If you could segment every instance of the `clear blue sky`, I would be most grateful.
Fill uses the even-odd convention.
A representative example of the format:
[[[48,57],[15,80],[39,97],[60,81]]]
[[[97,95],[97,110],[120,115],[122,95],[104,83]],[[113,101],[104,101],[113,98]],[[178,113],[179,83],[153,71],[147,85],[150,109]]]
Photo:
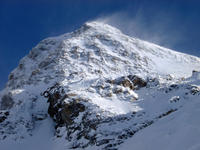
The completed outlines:
[[[161,40],[158,40],[161,45],[180,51],[194,55],[200,56],[200,1],[196,0],[118,0],[31,0],[33,1],[25,0],[1,0],[0,3],[0,88],[2,88],[6,82],[9,73],[17,66],[20,59],[24,56],[41,40],[47,37],[61,34],[72,31],[81,26],[84,22],[104,16],[111,16],[115,14],[125,13],[126,18],[123,18],[123,15],[119,15],[119,20],[114,19],[117,26],[121,28],[121,30],[127,34],[147,40],[152,41],[160,36]],[[137,28],[130,28],[131,22],[136,20]],[[126,25],[130,27],[126,29]]]

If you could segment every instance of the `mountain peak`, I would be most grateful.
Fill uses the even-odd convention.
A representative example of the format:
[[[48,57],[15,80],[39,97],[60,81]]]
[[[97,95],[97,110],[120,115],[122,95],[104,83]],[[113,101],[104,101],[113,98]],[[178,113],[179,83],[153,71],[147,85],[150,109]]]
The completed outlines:
[[[87,22],[82,26],[88,27],[86,28],[91,28],[102,31],[108,31],[113,33],[117,33],[115,32],[120,33],[122,32],[118,29],[112,26],[102,22],[96,21],[90,21],[92,22]]]
[[[120,76],[126,76],[130,74],[136,74],[143,77],[152,76],[165,76],[171,74],[176,77],[186,77],[190,76],[193,70],[199,70],[200,66],[200,58],[176,52],[159,46],[154,44],[130,37],[123,34],[117,29],[109,25],[99,22],[89,22],[84,24],[81,28],[69,34],[65,34],[54,38],[48,38],[42,41],[30,51],[30,53],[21,60],[18,67],[10,74],[8,84],[7,82],[7,87],[14,88],[21,87],[25,85],[39,82],[48,83],[54,79],[54,82],[59,82],[66,79],[66,76],[68,76],[74,72],[77,72],[83,75],[83,77],[91,76],[94,78],[104,77],[113,78]]]
[[[16,140],[21,140],[32,135],[41,135],[41,132],[36,134],[38,128],[43,129],[55,125],[55,129],[48,131],[52,133],[50,139],[54,136],[52,142],[61,141],[63,145],[68,144],[68,148],[79,148],[96,147],[93,149],[103,149],[107,150],[111,147],[114,149],[124,142],[128,138],[132,137],[137,132],[151,125],[160,119],[182,108],[189,99],[199,99],[200,89],[196,82],[199,77],[199,72],[194,70],[199,70],[200,66],[200,58],[177,52],[154,44],[130,37],[122,33],[117,29],[109,25],[99,22],[88,22],[79,29],[71,33],[65,34],[57,37],[45,39],[33,48],[28,55],[21,59],[17,68],[11,72],[6,88],[0,92],[0,132],[2,135],[0,141],[9,138]],[[191,75],[193,70],[193,77],[189,79],[184,79]],[[51,117],[54,123],[48,121]]]

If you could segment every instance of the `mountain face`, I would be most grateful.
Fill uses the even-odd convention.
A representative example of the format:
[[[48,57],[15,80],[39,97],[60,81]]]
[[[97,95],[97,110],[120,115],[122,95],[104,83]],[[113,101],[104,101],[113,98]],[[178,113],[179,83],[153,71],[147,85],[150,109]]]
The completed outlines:
[[[17,68],[10,73],[5,89],[0,92],[0,149],[13,149],[12,144],[15,148],[24,149],[17,144],[17,141],[30,146],[34,149],[50,149],[54,150],[75,149],[133,149],[148,149],[143,146],[148,143],[148,148],[158,149],[162,149],[162,144],[152,145],[152,141],[148,140],[148,136],[153,137],[154,141],[158,138],[160,143],[171,142],[170,150],[177,149],[176,142],[183,142],[181,149],[187,149],[195,150],[200,149],[200,146],[197,140],[187,140],[191,137],[199,139],[200,135],[200,131],[197,127],[200,121],[195,113],[199,111],[200,101],[200,58],[173,51],[148,42],[127,36],[122,33],[117,29],[109,25],[98,22],[90,22],[85,24],[79,29],[73,32],[56,37],[48,38],[40,42],[37,46],[32,49],[28,55],[21,59]],[[194,117],[190,119],[191,124],[185,127],[180,124],[186,124],[187,120],[181,119],[189,114]],[[181,135],[184,131],[188,133],[189,137]],[[164,122],[171,122],[166,127]],[[169,134],[174,130],[181,131]],[[139,143],[146,137],[143,144]],[[195,131],[197,132],[193,134],[188,131]],[[160,138],[164,136],[170,137],[168,138]],[[176,127],[180,125],[181,130]]]

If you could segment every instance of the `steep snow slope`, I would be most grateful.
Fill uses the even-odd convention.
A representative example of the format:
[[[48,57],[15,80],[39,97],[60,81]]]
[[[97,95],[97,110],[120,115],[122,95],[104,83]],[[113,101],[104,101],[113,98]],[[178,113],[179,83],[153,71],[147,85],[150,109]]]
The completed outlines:
[[[188,102],[187,105],[185,105],[179,110],[173,114],[168,117],[161,119],[150,127],[143,130],[134,135],[131,139],[127,140],[119,149],[130,150],[136,149],[141,150],[153,150],[151,149],[158,150],[160,149],[165,150],[174,150],[178,149],[185,150],[199,150],[200,148],[200,140],[199,142],[200,134],[200,127],[199,129],[200,120],[199,116],[200,112],[200,97],[198,96],[196,97],[188,98]],[[193,84],[196,84],[200,89],[200,78],[195,75],[193,75]],[[200,75],[200,73],[199,72],[198,76]]]
[[[199,140],[200,136],[200,127],[199,129],[200,120],[199,116],[200,112],[200,107],[199,96],[198,99],[192,100],[185,106],[179,111],[178,111],[166,118],[162,119],[154,124],[150,127],[145,129],[137,134],[136,134],[130,139],[122,145],[119,149],[130,150],[136,149],[141,150],[161,150],[159,149],[166,150],[174,150],[178,149],[183,150],[199,150],[200,148],[200,144]]]
[[[196,57],[176,52],[145,41],[129,37],[123,34],[117,29],[108,25],[97,22],[91,22],[85,24],[79,29],[73,32],[56,37],[48,38],[42,41],[26,56],[20,61],[19,65],[10,75],[6,88],[0,92],[0,130],[1,134],[0,139],[5,143],[6,140],[12,140],[23,141],[28,138],[38,136],[36,131],[47,123],[50,116],[54,119],[55,125],[55,129],[51,129],[52,134],[48,134],[52,142],[56,149],[69,148],[80,148],[105,149],[118,148],[126,139],[131,137],[136,133],[152,124],[161,118],[180,109],[186,104],[188,99],[199,98],[198,86],[191,85],[197,82],[199,76],[198,72],[193,72],[193,78],[183,79],[191,76],[193,70],[200,70],[200,59]],[[197,90],[197,94],[193,93],[193,89]],[[53,123],[49,123],[49,129]],[[40,146],[36,149],[42,149]],[[50,104],[47,104],[47,99]]]

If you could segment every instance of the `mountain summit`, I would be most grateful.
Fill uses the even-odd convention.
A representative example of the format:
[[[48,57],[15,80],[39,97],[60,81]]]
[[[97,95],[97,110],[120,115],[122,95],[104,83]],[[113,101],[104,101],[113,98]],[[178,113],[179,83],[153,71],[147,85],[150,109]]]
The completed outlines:
[[[157,45],[124,35],[121,31],[109,25],[98,22],[88,22],[76,31],[58,36],[45,39],[32,49],[28,55],[21,59],[17,68],[10,73],[8,81],[5,88],[0,93],[0,148],[7,149],[12,145],[13,141],[19,141],[26,145],[31,143],[34,149],[51,149],[55,150],[70,149],[127,149],[133,147],[131,139],[139,146],[135,149],[141,149],[136,138],[140,139],[140,134],[144,132],[144,136],[151,136],[146,133],[151,133],[154,138],[160,137],[153,133],[155,124],[161,129],[157,130],[162,134],[163,124],[159,126],[160,120],[165,120],[173,115],[175,119],[172,123],[175,127],[176,120],[179,116],[184,117],[184,114],[176,112],[185,110],[190,114],[194,113],[196,107],[191,110],[195,105],[199,105],[200,85],[199,87],[200,75],[200,58],[177,52]],[[200,123],[200,119],[195,118],[189,127],[183,129],[190,129]],[[188,147],[199,143],[192,141],[188,141],[186,137],[182,137],[181,140],[187,143]],[[173,138],[180,135],[180,133],[168,136]],[[161,145],[156,146],[152,145],[156,149],[161,149]],[[200,137],[199,131],[193,136]],[[38,143],[39,137],[44,138]],[[166,141],[160,139],[160,144]],[[178,148],[171,146],[170,150]],[[146,144],[150,143],[147,138]],[[180,123],[185,122],[182,119]],[[15,143],[14,146],[20,146]],[[185,149],[180,146],[179,149]],[[165,128],[167,132],[169,128]],[[176,142],[180,142],[179,138]]]

